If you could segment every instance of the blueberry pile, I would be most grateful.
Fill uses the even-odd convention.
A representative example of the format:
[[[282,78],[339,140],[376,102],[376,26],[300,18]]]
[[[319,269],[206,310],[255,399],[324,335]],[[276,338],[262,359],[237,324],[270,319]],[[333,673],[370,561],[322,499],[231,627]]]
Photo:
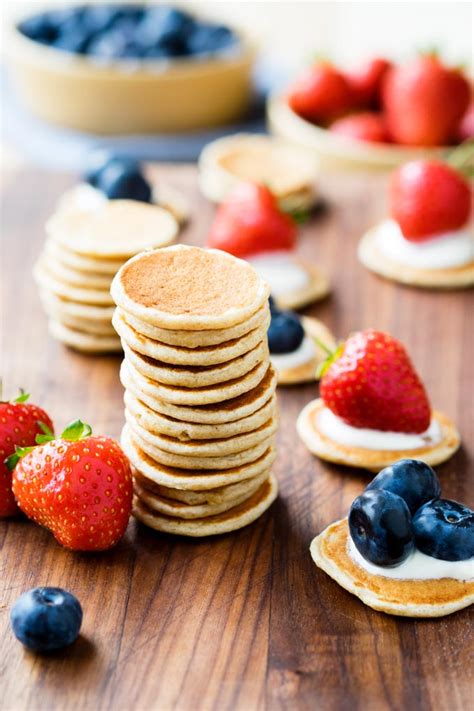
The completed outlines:
[[[275,354],[280,354],[293,352],[299,348],[304,338],[305,333],[299,317],[294,312],[288,311],[281,311],[277,308],[273,298],[271,296],[269,300],[271,315],[271,322],[267,334],[270,353]]]
[[[144,6],[123,4],[111,5],[93,5],[50,10],[30,17],[21,22],[18,27],[21,33],[35,41],[65,51],[106,60],[129,58],[152,59],[213,55],[236,49],[238,45],[238,38],[228,27],[200,20],[179,9],[163,5]]]
[[[38,587],[30,590],[22,594],[14,604],[11,614],[11,623],[14,634],[20,642],[33,651],[42,652],[47,652],[61,649],[73,643],[78,637],[82,622],[83,615],[81,605],[75,596],[61,588],[49,587]]]
[[[147,202],[152,202],[152,189],[145,177],[139,162],[131,158],[100,153],[92,156],[89,168],[84,176],[85,181],[102,192],[109,199],[126,199]]]
[[[349,527],[351,537],[357,549],[366,560],[383,567],[394,567],[403,562],[416,548],[428,556],[448,561],[465,560],[474,557],[474,511],[454,501],[440,498],[441,490],[439,481],[432,468],[420,461],[405,459],[397,462],[381,471],[367,487],[363,494],[354,500],[349,513]]]

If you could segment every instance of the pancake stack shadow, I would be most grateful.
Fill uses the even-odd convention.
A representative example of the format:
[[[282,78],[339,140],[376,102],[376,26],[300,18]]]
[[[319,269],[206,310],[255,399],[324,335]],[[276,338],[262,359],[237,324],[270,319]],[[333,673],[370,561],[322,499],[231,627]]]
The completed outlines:
[[[125,356],[119,376],[125,388],[125,426],[122,433],[122,445],[133,466],[135,491],[134,516],[155,530],[190,536],[204,536],[232,531],[253,522],[270,506],[277,494],[277,483],[269,471],[276,455],[274,443],[277,426],[276,377],[270,363],[266,334],[270,318],[266,288],[248,265],[221,253],[180,246],[152,253],[130,260],[115,278],[112,292],[117,304],[113,324],[122,341]],[[202,318],[198,315],[200,298],[217,292],[212,280],[217,277],[220,261],[227,263],[231,259],[245,275],[250,274],[260,289],[254,312],[235,308],[235,320],[224,328],[204,328]],[[183,285],[190,270],[197,293],[190,288],[190,297],[196,300],[190,305],[188,319],[179,316],[186,328],[172,328],[173,319],[166,320],[167,299],[173,291],[166,277],[166,269],[171,269],[170,282],[182,271]],[[160,313],[137,303],[153,288],[160,302]],[[229,311],[229,305],[218,303],[224,314]],[[228,297],[233,292],[229,284]]]
[[[110,292],[111,283],[118,270],[130,257],[148,247],[159,247],[172,243],[177,232],[177,223],[171,215],[160,208],[132,201],[119,200],[106,203],[99,209],[90,212],[78,209],[59,210],[47,223],[48,237],[34,271],[43,307],[48,317],[48,327],[52,336],[66,345],[80,351],[94,353],[121,352],[121,344],[112,324],[114,305]],[[137,229],[128,231],[128,239],[123,239],[119,231],[126,230],[129,223],[137,225]]]

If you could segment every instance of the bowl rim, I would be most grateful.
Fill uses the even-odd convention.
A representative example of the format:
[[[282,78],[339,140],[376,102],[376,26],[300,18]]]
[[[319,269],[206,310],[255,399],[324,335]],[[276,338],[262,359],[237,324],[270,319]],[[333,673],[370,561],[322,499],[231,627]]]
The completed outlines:
[[[251,65],[257,56],[257,47],[242,30],[229,26],[239,40],[239,48],[235,53],[195,56],[187,56],[168,58],[123,58],[104,60],[70,52],[40,43],[26,36],[20,31],[19,26],[22,20],[58,7],[46,3],[35,13],[24,9],[20,12],[14,13],[4,28],[5,52],[7,59],[30,61],[52,69],[59,73],[94,76],[101,79],[108,75],[125,79],[134,77],[138,74],[163,78],[183,76],[190,74],[212,72],[217,69],[234,68],[240,65]]]
[[[270,124],[272,124],[286,135],[290,134],[291,138],[305,145],[311,144],[312,148],[319,149],[323,152],[336,158],[340,158],[346,161],[364,161],[381,163],[393,161],[398,163],[424,157],[431,157],[442,156],[455,148],[455,146],[442,146],[428,147],[404,146],[388,143],[370,143],[343,136],[336,134],[325,128],[312,123],[303,118],[291,109],[286,99],[286,92],[280,92],[269,96],[267,103],[267,114]]]

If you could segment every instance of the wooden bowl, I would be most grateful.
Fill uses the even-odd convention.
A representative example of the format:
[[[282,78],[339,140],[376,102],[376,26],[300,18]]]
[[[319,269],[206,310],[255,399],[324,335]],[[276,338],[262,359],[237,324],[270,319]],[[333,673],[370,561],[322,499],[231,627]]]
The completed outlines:
[[[253,47],[240,35],[240,50],[232,55],[199,59],[181,58],[170,60],[117,60],[106,65],[86,56],[76,55],[40,44],[26,37],[13,24],[8,28],[6,47],[12,81],[24,103],[35,114],[46,120],[79,130],[105,134],[158,132],[181,132],[213,127],[237,120],[246,111],[252,94],[252,71],[255,55]]]
[[[318,158],[323,168],[330,169],[342,168],[347,169],[375,169],[388,170],[412,159],[439,157],[445,155],[453,147],[421,148],[404,147],[388,144],[379,144],[359,141],[333,133],[328,130],[315,125],[298,116],[290,107],[283,96],[269,98],[267,109],[268,122],[271,132],[275,135],[302,147],[311,152]]]

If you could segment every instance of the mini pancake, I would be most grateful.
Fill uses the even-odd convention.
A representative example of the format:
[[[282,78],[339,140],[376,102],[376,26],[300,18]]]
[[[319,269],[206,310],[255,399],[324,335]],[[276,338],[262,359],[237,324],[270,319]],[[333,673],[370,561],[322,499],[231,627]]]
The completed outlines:
[[[230,327],[240,324],[261,308],[268,299],[269,291],[265,283],[247,263],[219,250],[208,250],[180,245],[138,255],[127,262],[119,271],[113,281],[111,290],[116,304],[124,310],[139,319],[161,328],[183,330],[212,330]]]
[[[49,318],[56,321],[73,330],[81,331],[90,334],[95,334],[100,336],[104,336],[116,338],[116,333],[111,323],[106,323],[99,321],[85,319],[65,314],[60,315],[46,305],[44,304],[45,311]]]
[[[134,467],[151,482],[170,488],[186,491],[207,491],[245,481],[259,475],[270,468],[276,457],[276,450],[269,444],[262,454],[254,460],[245,464],[240,464],[224,470],[212,469],[194,471],[159,463],[143,450],[127,426],[122,429],[121,440],[121,445],[125,453]]]
[[[266,321],[259,327],[241,337],[213,346],[208,346],[196,348],[185,348],[168,345],[141,335],[130,326],[121,315],[121,312],[117,309],[112,320],[115,330],[130,348],[139,353],[158,361],[162,361],[173,366],[177,365],[188,366],[207,366],[221,364],[233,360],[251,350],[265,340],[270,318],[269,313]]]
[[[447,460],[456,452],[460,445],[460,436],[451,420],[439,412],[433,410],[432,417],[437,420],[441,427],[443,438],[438,444],[419,449],[384,451],[346,446],[332,440],[322,433],[318,427],[317,420],[318,415],[324,407],[323,399],[316,399],[304,407],[297,420],[297,432],[304,443],[312,453],[324,460],[343,465],[363,468],[373,472],[377,472],[389,465],[401,459],[418,459],[432,466],[439,464]]]
[[[236,506],[250,498],[264,483],[268,479],[269,473],[264,471],[263,475],[247,481],[245,486],[240,485],[239,493],[234,495],[232,499],[224,499],[219,502],[215,501],[196,504],[191,504],[173,499],[166,498],[150,492],[146,489],[142,487],[136,478],[134,482],[134,488],[137,498],[151,510],[158,513],[182,519],[194,519],[203,518],[219,514]]]
[[[126,407],[142,427],[150,431],[171,436],[182,441],[220,439],[250,432],[261,426],[277,413],[276,401],[274,395],[256,412],[242,419],[228,423],[212,424],[199,424],[182,422],[153,410],[142,400],[143,396],[139,390],[127,388],[124,395],[124,400]]]
[[[316,198],[316,182],[318,175],[317,163],[302,150],[277,139],[267,136],[241,133],[215,140],[206,145],[199,158],[199,182],[201,190],[208,199],[217,203],[222,203],[240,182],[248,181],[267,185],[283,208],[296,211],[308,210],[314,205]]]
[[[240,453],[260,444],[275,434],[277,427],[277,417],[272,417],[258,428],[251,432],[235,435],[231,437],[207,440],[195,440],[183,441],[168,435],[164,435],[152,430],[145,429],[126,408],[125,413],[125,419],[133,434],[142,441],[172,454],[196,458],[221,457]]]
[[[308,283],[300,289],[289,292],[285,294],[273,295],[278,308],[284,310],[300,309],[310,304],[323,299],[330,293],[330,285],[327,276],[317,267],[309,262],[296,258],[293,260],[298,263],[307,271],[309,278]]]
[[[108,289],[104,289],[84,288],[72,286],[64,282],[53,276],[44,260],[40,260],[35,266],[33,272],[36,281],[40,288],[53,293],[57,296],[79,303],[87,304],[108,306],[113,304],[113,300]]]
[[[373,609],[389,614],[410,617],[438,617],[447,615],[474,604],[474,581],[462,581],[450,578],[423,580],[399,580],[371,574],[355,563],[350,556],[347,549],[349,536],[347,518],[331,525],[312,541],[310,548],[311,555],[316,565],[323,570],[340,585]]]
[[[267,362],[262,362],[245,375],[227,382],[203,387],[195,388],[162,384],[148,378],[139,373],[129,361],[123,361],[121,369],[121,382],[125,385],[122,375],[122,370],[127,370],[130,377],[138,389],[154,398],[176,405],[185,406],[198,406],[219,403],[233,399],[257,387],[264,377],[268,367]]]
[[[55,339],[76,350],[89,353],[106,353],[121,352],[121,345],[120,341],[116,336],[92,334],[69,327],[53,319],[49,319],[48,324],[49,331]]]
[[[64,246],[57,243],[50,239],[47,239],[44,244],[44,252],[47,257],[51,257],[66,267],[72,270],[87,273],[93,272],[104,275],[110,275],[111,280],[126,260],[126,258],[114,259],[102,257],[98,258],[85,256],[74,252]]]
[[[267,480],[250,498],[229,510],[216,515],[199,519],[189,520],[168,516],[151,511],[146,505],[137,498],[134,499],[133,514],[139,521],[156,530],[164,532],[193,537],[200,537],[225,533],[239,529],[251,523],[261,516],[270,506],[276,498],[278,493],[278,486],[275,478],[271,475]]]
[[[255,461],[261,457],[274,442],[274,438],[267,439],[243,451],[220,456],[194,456],[193,454],[183,455],[167,451],[151,443],[148,438],[146,439],[140,435],[137,427],[130,427],[130,423],[127,424],[131,432],[133,437],[140,449],[157,462],[173,467],[189,470],[220,470],[231,469]]]
[[[64,265],[58,260],[48,255],[43,255],[41,259],[47,270],[52,276],[55,279],[71,286],[80,288],[105,290],[109,291],[112,279],[112,275],[106,275],[98,273],[92,271],[88,273],[74,270]]]
[[[276,371],[279,385],[290,385],[311,382],[317,379],[317,372],[318,366],[326,359],[327,354],[321,346],[320,343],[324,344],[331,351],[335,350],[336,346],[336,342],[332,334],[326,326],[320,320],[310,317],[303,317],[301,320],[306,336],[314,341],[315,349],[314,356],[306,362],[287,368],[279,368],[276,360],[270,355],[271,361]]]
[[[39,294],[43,305],[46,311],[57,316],[57,320],[62,320],[63,316],[68,316],[75,317],[89,321],[93,321],[99,324],[109,324],[111,327],[111,322],[115,307],[104,305],[80,304],[58,296],[47,290],[40,289]],[[115,328],[113,332],[115,335]]]
[[[50,239],[73,252],[88,257],[99,259],[103,257],[115,259],[131,257],[144,250],[168,246],[176,239],[179,225],[169,212],[151,204],[130,200],[111,200],[92,211],[59,211],[47,222],[46,230]]]
[[[442,269],[423,269],[411,267],[394,261],[381,252],[376,243],[377,227],[366,233],[359,242],[358,253],[359,260],[366,268],[388,279],[416,287],[445,289],[464,288],[474,285],[474,262],[462,266]]]
[[[176,366],[158,361],[136,352],[123,342],[125,357],[141,375],[157,382],[179,387],[196,388],[209,386],[221,383],[244,376],[264,361],[268,361],[268,346],[266,341],[261,341],[255,348],[233,360],[213,366]]]
[[[239,498],[244,494],[250,496],[269,477],[269,469],[264,470],[255,476],[232,484],[202,491],[197,491],[177,489],[163,486],[152,481],[145,476],[138,470],[134,468],[133,473],[134,482],[139,485],[141,490],[158,497],[166,501],[180,502],[189,506],[198,506],[212,504],[219,505],[223,503],[229,504],[236,503]],[[141,496],[146,503],[146,498],[141,495]]]
[[[268,314],[267,303],[249,318],[237,325],[224,329],[197,331],[190,331],[162,329],[140,320],[118,308],[118,312],[125,322],[141,335],[168,345],[189,348],[195,348],[218,345],[231,340],[237,339],[262,326],[268,322]]]
[[[123,386],[131,391],[152,409],[166,416],[174,418],[185,423],[193,423],[219,426],[223,424],[238,421],[255,413],[273,397],[276,387],[276,377],[273,369],[269,365],[263,378],[255,387],[239,396],[218,403],[196,406],[182,406],[167,402],[157,397],[155,392],[146,393],[141,386],[134,381],[126,364],[121,366],[120,377]]]

